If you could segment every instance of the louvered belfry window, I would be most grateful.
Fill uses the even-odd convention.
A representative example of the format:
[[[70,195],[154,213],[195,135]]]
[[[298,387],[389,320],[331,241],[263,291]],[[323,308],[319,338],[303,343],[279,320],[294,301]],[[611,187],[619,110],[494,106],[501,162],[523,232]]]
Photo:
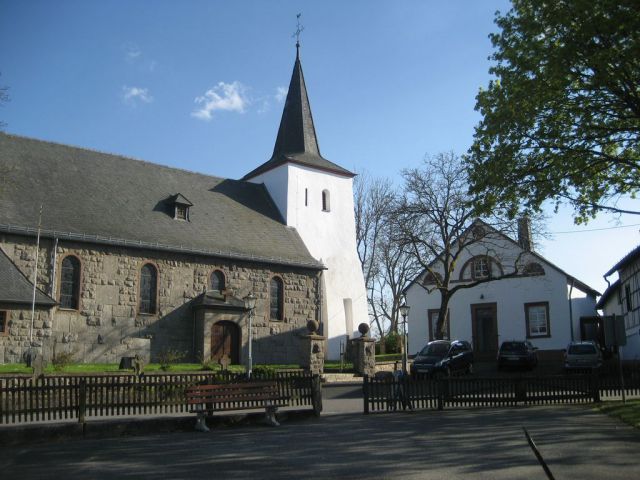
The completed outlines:
[[[272,277],[270,284],[270,316],[271,320],[283,320],[283,284],[282,280],[278,277]]]
[[[151,264],[146,264],[141,268],[140,283],[140,313],[147,314],[151,314],[156,313],[157,303],[157,269]]]
[[[80,260],[74,256],[68,256],[63,259],[61,266],[60,297],[60,308],[71,309],[77,310],[79,305],[80,275]]]

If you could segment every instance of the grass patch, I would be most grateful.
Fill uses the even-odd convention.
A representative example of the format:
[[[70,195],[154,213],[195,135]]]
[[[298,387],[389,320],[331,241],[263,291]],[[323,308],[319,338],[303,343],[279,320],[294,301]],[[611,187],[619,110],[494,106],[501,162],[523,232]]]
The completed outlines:
[[[603,402],[595,408],[599,409],[602,412],[612,417],[617,418],[628,424],[640,429],[640,400],[628,400],[625,404],[620,401],[612,402]]]
[[[324,366],[325,370],[338,370],[342,367],[343,370],[353,370],[353,363],[351,362],[345,362],[341,364],[341,362],[337,360],[328,360],[330,361],[325,361]]]
[[[45,374],[92,374],[121,372],[124,373],[130,373],[134,370],[119,370],[119,364],[83,364],[70,364],[56,369],[54,365],[50,364],[44,369]],[[208,371],[215,372],[220,371],[221,367],[218,363],[213,363],[205,365],[198,363],[174,363],[167,366],[159,363],[151,363],[144,366],[143,371],[147,373],[164,372],[197,372]],[[0,364],[0,374],[24,374],[31,375],[33,370],[24,364]],[[293,369],[298,369],[300,365],[254,365],[254,370],[265,368],[276,370]],[[242,365],[228,365],[228,371],[235,373],[243,373],[246,367]]]
[[[402,360],[402,354],[396,353],[392,354],[382,354],[376,355],[376,362],[382,362],[395,361]]]

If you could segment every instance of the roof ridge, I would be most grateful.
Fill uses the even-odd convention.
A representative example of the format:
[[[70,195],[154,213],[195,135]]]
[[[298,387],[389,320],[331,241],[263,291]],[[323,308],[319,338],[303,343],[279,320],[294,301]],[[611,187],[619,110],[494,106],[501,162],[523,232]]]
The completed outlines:
[[[218,180],[226,180],[241,181],[244,183],[251,183],[243,180],[221,177],[205,173],[193,171],[183,168],[176,167],[155,163],[151,161],[117,153],[110,152],[92,148],[64,143],[48,140],[44,140],[33,137],[22,135],[13,134],[5,132],[0,132],[0,134],[9,137],[37,142],[51,145],[71,148],[113,157],[119,158],[166,169],[176,171],[212,178]]]

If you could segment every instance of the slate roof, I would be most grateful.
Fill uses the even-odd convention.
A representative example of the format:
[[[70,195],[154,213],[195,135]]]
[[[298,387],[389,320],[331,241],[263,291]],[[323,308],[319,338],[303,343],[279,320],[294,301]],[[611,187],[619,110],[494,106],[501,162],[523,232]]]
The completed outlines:
[[[536,252],[532,250],[527,252],[539,260],[566,276],[568,283],[572,283],[576,287],[585,293],[596,297],[601,295],[600,292],[594,289],[578,279],[571,275]],[[472,228],[477,225],[481,225],[485,228],[492,230],[493,232],[521,249],[523,249],[518,242],[507,235],[499,231],[490,225],[480,219],[475,219],[469,227],[461,234],[464,235]],[[404,295],[414,283],[418,282],[427,271],[427,269],[423,269],[403,290]],[[431,268],[439,259],[435,259],[429,265]]]
[[[297,54],[276,141],[271,159],[244,176],[242,180],[247,180],[283,164],[290,162],[353,178],[353,173],[322,157],[319,150],[318,143],[300,60]]]
[[[2,249],[0,249],[0,303],[24,304],[31,305],[33,297],[33,283],[28,280],[10,259]],[[50,297],[36,288],[35,305],[52,306],[57,303]]]
[[[179,251],[321,269],[322,265],[311,256],[296,230],[284,224],[277,208],[263,185],[214,177],[90,150],[0,133],[0,171],[7,171],[4,180],[0,175],[0,231],[35,235],[39,208],[43,204],[42,236],[173,251]],[[193,204],[190,208],[189,221],[175,220],[172,203],[177,192]]]
[[[617,271],[621,270],[631,263],[636,259],[640,257],[640,245],[634,249],[626,255],[610,269],[603,275],[606,277],[612,274]]]
[[[596,305],[596,309],[603,309],[608,300],[617,292],[620,287],[620,283],[619,278],[607,288],[598,301]]]

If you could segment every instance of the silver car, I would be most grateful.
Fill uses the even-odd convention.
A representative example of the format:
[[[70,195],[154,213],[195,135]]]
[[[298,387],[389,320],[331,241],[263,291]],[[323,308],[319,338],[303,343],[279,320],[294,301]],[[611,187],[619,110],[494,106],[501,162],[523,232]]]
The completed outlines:
[[[579,342],[570,342],[565,352],[565,361],[564,366],[565,370],[577,370],[596,369],[602,367],[602,355],[597,345],[591,341],[583,341]]]

